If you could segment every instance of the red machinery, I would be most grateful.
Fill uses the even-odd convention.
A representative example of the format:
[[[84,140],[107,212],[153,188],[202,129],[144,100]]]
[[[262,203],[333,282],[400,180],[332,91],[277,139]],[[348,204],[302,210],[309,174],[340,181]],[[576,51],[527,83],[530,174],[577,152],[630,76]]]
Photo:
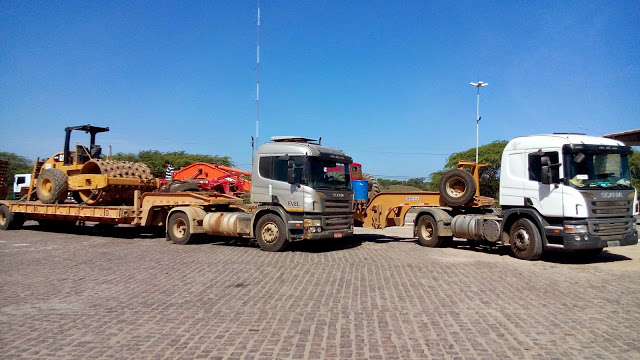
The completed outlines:
[[[198,162],[187,166],[179,170],[174,171],[174,180],[178,180],[182,181],[189,180],[195,180],[202,189],[209,192],[211,190],[226,194],[234,195],[238,195],[251,191],[251,182],[241,176],[251,176],[250,172],[240,170],[220,165]]]

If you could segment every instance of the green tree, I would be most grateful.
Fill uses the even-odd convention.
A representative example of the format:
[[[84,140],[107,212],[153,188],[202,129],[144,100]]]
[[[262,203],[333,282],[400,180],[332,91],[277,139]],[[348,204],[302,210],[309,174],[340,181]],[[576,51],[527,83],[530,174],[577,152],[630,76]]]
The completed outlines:
[[[495,198],[497,199],[499,195],[499,182],[502,153],[508,142],[503,140],[490,143],[479,147],[478,151],[480,163],[486,163],[487,166],[480,167],[479,174],[480,189],[481,195]],[[474,147],[467,150],[450,155],[443,171],[435,172],[430,175],[431,186],[437,188],[443,173],[451,169],[455,169],[460,160],[467,161],[474,161],[476,148]]]
[[[137,154],[127,153],[117,153],[112,158],[113,160],[124,161],[140,162],[144,163],[148,166],[155,177],[164,177],[165,172],[164,161],[169,160],[176,170],[196,162],[212,163],[225,166],[235,166],[228,156],[215,156],[199,154],[188,154],[183,151],[173,152],[161,152],[157,150],[146,150],[141,151]]]
[[[32,173],[33,167],[33,162],[25,157],[18,155],[14,153],[4,152],[0,152],[0,159],[7,160],[9,161],[8,171],[5,179],[0,179],[0,185],[4,185],[9,186],[10,190],[9,193],[11,193],[13,188],[14,175],[17,174],[28,173],[28,174]]]

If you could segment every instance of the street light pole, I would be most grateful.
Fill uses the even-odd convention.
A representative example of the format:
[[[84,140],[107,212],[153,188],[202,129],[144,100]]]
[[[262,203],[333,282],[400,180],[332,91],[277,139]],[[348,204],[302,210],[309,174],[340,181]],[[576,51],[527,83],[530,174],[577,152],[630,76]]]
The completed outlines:
[[[481,118],[479,114],[479,93],[480,87],[488,86],[488,83],[484,83],[481,80],[477,83],[470,82],[470,85],[476,87],[477,89],[477,106],[476,127],[476,157],[475,162],[478,163],[478,158],[479,136],[479,122]]]

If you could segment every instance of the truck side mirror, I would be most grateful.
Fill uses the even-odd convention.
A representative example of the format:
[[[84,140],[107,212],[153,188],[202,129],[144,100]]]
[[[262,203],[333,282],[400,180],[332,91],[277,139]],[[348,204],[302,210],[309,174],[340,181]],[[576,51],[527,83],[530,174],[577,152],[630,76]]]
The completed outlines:
[[[541,182],[544,184],[551,184],[552,181],[551,176],[550,166],[546,165],[543,165],[541,168]]]
[[[290,159],[289,159],[287,163],[288,167],[287,172],[287,182],[290,184],[296,184],[295,173],[295,164],[294,160]]]
[[[550,158],[547,156],[542,156],[541,159],[541,175],[540,179],[543,184],[552,184],[551,163]]]

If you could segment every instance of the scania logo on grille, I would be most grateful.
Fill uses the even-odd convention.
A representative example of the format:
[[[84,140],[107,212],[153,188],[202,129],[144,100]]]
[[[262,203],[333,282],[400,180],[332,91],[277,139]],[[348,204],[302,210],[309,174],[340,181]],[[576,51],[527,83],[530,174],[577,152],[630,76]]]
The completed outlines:
[[[621,192],[602,192],[601,195],[602,198],[607,199],[611,199],[622,198],[623,196]]]
[[[346,196],[342,193],[333,193],[333,197],[343,197]]]

